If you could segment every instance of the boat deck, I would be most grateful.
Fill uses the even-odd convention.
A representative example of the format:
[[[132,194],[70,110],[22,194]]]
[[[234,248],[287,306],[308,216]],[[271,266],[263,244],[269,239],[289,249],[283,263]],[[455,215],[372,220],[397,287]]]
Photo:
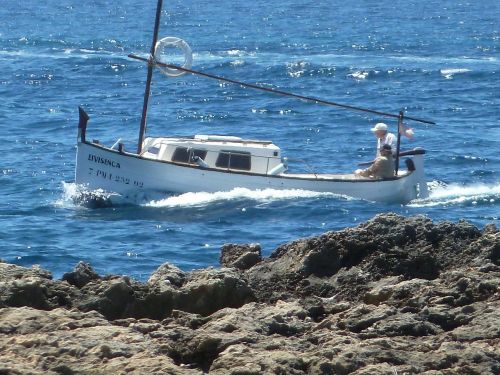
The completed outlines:
[[[286,173],[279,176],[300,179],[312,179],[323,180],[360,181],[378,181],[382,179],[377,179],[368,177],[358,176],[352,173],[350,174],[327,174],[323,173],[319,174],[309,173],[304,173],[300,174],[294,173]],[[405,171],[392,178],[387,178],[382,180],[392,180],[400,178],[405,176],[409,173]]]

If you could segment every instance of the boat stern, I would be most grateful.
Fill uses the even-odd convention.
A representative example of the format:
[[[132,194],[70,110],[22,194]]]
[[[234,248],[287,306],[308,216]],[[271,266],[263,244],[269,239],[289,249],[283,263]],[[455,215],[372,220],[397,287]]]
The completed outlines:
[[[404,160],[407,166],[408,172],[411,172],[412,174],[411,184],[413,185],[412,192],[413,197],[410,199],[415,199],[417,198],[422,199],[427,198],[429,194],[426,177],[425,176],[424,159],[426,151],[421,148],[415,148],[415,149],[401,153],[401,156],[411,156],[411,158]]]

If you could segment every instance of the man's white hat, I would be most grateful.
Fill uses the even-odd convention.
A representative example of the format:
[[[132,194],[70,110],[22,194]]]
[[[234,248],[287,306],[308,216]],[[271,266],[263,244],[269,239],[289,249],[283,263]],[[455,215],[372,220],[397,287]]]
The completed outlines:
[[[386,131],[388,130],[388,126],[384,123],[378,123],[370,130],[373,132],[380,131],[378,130]]]

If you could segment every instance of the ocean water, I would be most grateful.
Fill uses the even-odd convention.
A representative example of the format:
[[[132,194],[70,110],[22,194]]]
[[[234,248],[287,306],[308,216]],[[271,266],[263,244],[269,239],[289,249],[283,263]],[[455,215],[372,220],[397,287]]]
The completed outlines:
[[[280,1],[165,1],[160,36],[176,36],[187,40],[194,52],[193,68],[204,72],[333,101],[394,113],[404,110],[410,116],[433,120],[437,125],[406,124],[414,129],[415,139],[403,141],[402,148],[421,146],[428,151],[426,162],[431,198],[402,205],[375,203],[339,196],[301,191],[253,191],[239,189],[229,192],[161,196],[149,201],[115,202],[112,207],[93,209],[73,204],[78,105],[82,105],[90,115],[88,136],[110,146],[120,137],[130,151],[136,147],[146,74],[145,64],[126,57],[130,52],[145,56],[150,49],[156,0],[25,1],[0,0],[0,258],[24,266],[39,264],[59,277],[81,260],[89,261],[99,273],[127,274],[142,280],[164,262],[170,262],[185,270],[217,265],[221,244],[259,242],[266,256],[282,242],[356,225],[379,213],[394,212],[405,215],[424,214],[436,221],[465,219],[480,227],[498,222],[500,202],[500,123],[499,1],[489,0],[479,2],[366,0],[357,2],[284,0]],[[350,172],[374,155],[375,139],[369,130],[376,122],[385,121],[395,131],[393,120],[266,94],[193,76],[169,78],[155,72],[148,122],[149,135],[225,134],[273,140],[292,161],[289,166],[296,171]]]

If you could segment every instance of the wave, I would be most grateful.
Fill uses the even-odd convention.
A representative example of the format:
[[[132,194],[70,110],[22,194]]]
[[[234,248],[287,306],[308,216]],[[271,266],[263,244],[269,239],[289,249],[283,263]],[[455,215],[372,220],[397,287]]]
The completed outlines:
[[[433,56],[426,57],[407,55],[394,55],[384,56],[383,60],[379,54],[365,54],[361,55],[354,53],[337,52],[327,53],[316,53],[307,50],[302,53],[290,54],[273,51],[251,51],[234,49],[216,51],[194,50],[194,60],[204,64],[214,62],[231,63],[236,59],[242,62],[252,62],[261,65],[282,65],[289,66],[290,64],[305,63],[315,67],[347,67],[352,69],[357,66],[360,70],[371,70],[381,68],[380,64],[386,65],[389,70],[394,67],[394,61],[405,62],[412,62],[412,66],[420,67],[425,70],[437,70],[444,76],[471,72],[470,65],[485,64],[496,70],[498,61],[495,57],[481,58]],[[75,58],[88,59],[93,58],[97,59],[106,58],[122,59],[129,61],[128,52],[147,58],[145,51],[137,50],[137,46],[127,47],[115,47],[116,42],[104,41],[113,44],[112,48],[105,46],[94,49],[79,45],[62,45],[13,49],[0,51],[0,56],[13,57],[29,57],[62,59]],[[457,65],[461,64],[461,68],[438,68],[439,65]]]
[[[276,190],[272,189],[252,190],[245,188],[236,188],[230,191],[210,193],[206,192],[186,193],[180,195],[168,197],[160,200],[154,200],[145,204],[145,206],[152,207],[191,207],[204,206],[221,201],[231,201],[247,199],[263,202],[292,199],[305,198],[309,198],[339,196],[331,193],[324,193],[301,190]]]
[[[471,72],[471,70],[466,68],[453,68],[451,69],[441,69],[440,72],[446,79],[451,79],[457,74],[462,74],[466,73]]]
[[[469,185],[449,184],[450,185],[434,182],[429,183],[430,191],[429,197],[425,199],[418,199],[411,202],[408,206],[413,207],[424,207],[443,206],[463,204],[470,204],[474,205],[480,203],[491,204],[497,202],[500,198],[500,184],[487,185],[485,184],[473,184]]]
[[[100,50],[96,51],[86,49],[66,48],[67,49],[51,50],[49,53],[46,49],[41,51],[33,50],[0,51],[0,56],[16,58],[34,58],[38,59],[42,58],[47,59],[74,59],[74,58],[86,60],[92,58],[100,59],[105,58],[128,59],[127,56],[119,53]]]
[[[143,207],[164,208],[178,208],[201,207],[220,202],[247,200],[251,200],[263,203],[283,200],[304,199],[322,197],[335,197],[348,200],[355,199],[350,197],[342,196],[337,194],[325,192],[326,193],[294,189],[286,190],[265,189],[259,190],[252,190],[245,188],[236,188],[230,191],[224,191],[211,193],[207,192],[191,192],[178,195],[165,196],[165,194],[152,192],[139,194],[132,196],[123,196],[119,194],[107,193],[101,190],[88,190],[74,183],[63,182],[62,185],[63,192],[61,198],[55,202],[56,206],[64,208],[84,207],[89,208],[104,208],[113,206],[128,205],[138,205]]]
[[[355,79],[360,80],[367,78],[369,76],[370,72],[363,70],[359,71],[356,71],[347,75],[347,77],[351,77]]]
[[[63,208],[75,208],[79,207],[92,208],[103,208],[130,203],[127,199],[118,194],[104,192],[102,189],[90,190],[75,183],[62,182],[62,186],[63,192],[61,198],[55,202],[55,206]]]
[[[78,191],[77,184],[73,183],[61,182],[62,188],[62,194],[60,198],[54,202],[54,206],[62,208],[66,208],[70,207],[74,205],[72,197],[76,196]]]

